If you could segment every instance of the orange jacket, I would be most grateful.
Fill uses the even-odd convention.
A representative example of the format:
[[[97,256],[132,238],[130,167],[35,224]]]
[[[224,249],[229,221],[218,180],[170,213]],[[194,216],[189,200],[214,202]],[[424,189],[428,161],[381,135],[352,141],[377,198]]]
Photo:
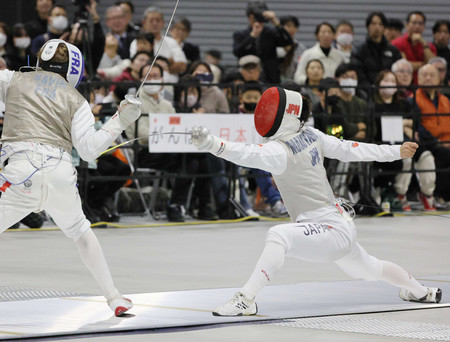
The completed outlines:
[[[438,106],[437,110],[433,103],[426,94],[423,89],[418,89],[416,92],[416,102],[422,114],[421,118],[421,122],[424,127],[435,137],[440,141],[450,141],[450,116],[434,116],[433,114],[439,113],[442,114],[450,114],[450,103],[449,99],[445,96],[437,92],[438,98]]]

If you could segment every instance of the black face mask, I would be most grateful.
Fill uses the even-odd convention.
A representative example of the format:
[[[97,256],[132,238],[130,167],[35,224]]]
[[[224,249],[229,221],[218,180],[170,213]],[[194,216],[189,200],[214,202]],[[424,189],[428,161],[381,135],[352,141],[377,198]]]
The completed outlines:
[[[331,95],[326,98],[326,103],[329,105],[333,106],[337,104],[340,98],[338,95]]]
[[[244,102],[243,104],[245,109],[248,111],[254,112],[255,108],[256,108],[257,104],[256,102]]]

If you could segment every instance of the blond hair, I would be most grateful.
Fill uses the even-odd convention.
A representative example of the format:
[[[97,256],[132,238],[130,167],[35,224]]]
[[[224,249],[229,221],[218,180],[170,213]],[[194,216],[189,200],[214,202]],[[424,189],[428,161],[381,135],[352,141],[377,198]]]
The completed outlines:
[[[69,61],[69,52],[66,45],[63,43],[59,43],[59,44],[56,51],[54,55],[51,59],[50,61],[60,63],[65,63]],[[39,59],[39,63],[41,63],[42,62],[41,55],[43,51],[44,46],[43,46],[38,53],[37,56]]]

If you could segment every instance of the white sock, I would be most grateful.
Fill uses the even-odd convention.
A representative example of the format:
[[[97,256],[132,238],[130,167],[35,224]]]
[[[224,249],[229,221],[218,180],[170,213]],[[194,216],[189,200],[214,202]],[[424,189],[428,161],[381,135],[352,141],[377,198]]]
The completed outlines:
[[[275,273],[284,265],[285,252],[285,248],[280,244],[272,242],[266,242],[265,247],[258,261],[252,274],[247,282],[242,289],[241,292],[247,298],[251,299],[255,298],[258,292],[272,280]]]
[[[417,298],[421,298],[427,295],[427,288],[419,283],[416,279],[409,274],[401,267],[391,262],[387,261],[381,261],[383,266],[382,272],[381,279],[395,286],[407,289]]]
[[[81,236],[75,243],[82,259],[84,263],[101,288],[106,299],[109,300],[115,297],[121,297],[120,293],[115,287],[106,261],[100,245],[91,228],[86,233]]]

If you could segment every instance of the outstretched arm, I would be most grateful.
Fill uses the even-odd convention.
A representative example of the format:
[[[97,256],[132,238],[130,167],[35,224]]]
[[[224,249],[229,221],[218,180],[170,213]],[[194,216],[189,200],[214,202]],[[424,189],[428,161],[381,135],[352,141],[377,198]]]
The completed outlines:
[[[287,153],[281,144],[273,141],[262,145],[256,144],[233,143],[219,138],[209,133],[209,130],[201,126],[195,126],[192,131],[192,142],[198,149],[208,151],[217,156],[242,166],[260,169],[275,174],[280,174],[285,171],[287,163]]]

